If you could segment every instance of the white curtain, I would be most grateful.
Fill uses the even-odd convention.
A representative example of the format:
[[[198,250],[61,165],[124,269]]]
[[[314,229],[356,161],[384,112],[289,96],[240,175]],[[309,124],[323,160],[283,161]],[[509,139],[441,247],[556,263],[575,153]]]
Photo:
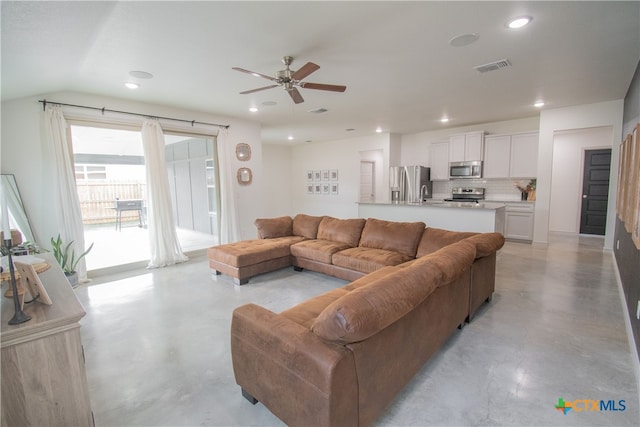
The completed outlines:
[[[172,206],[165,156],[165,141],[162,129],[157,119],[144,119],[142,126],[142,138],[146,169],[147,191],[147,214],[151,257],[147,268],[154,268],[168,266],[189,260],[182,251],[178,240]]]
[[[77,256],[84,252],[85,248],[83,225],[79,199],[76,188],[72,146],[67,139],[67,124],[64,118],[61,106],[47,104],[45,112],[45,137],[51,149],[53,157],[53,162],[55,193],[56,200],[54,206],[60,236],[64,242],[75,242],[72,246]],[[85,281],[87,277],[85,258],[83,258],[76,267],[80,280]],[[58,236],[49,236],[54,238]]]
[[[240,237],[238,222],[238,212],[235,197],[234,184],[236,180],[235,159],[235,150],[229,142],[226,131],[219,134],[217,140],[218,161],[219,167],[220,195],[220,219],[219,242],[221,244],[238,241]]]

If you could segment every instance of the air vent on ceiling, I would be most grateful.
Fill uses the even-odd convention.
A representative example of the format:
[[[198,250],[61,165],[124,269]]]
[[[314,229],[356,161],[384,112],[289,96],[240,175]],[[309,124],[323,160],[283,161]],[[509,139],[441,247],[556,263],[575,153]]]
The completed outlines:
[[[318,108],[310,110],[308,111],[311,113],[319,114],[327,112],[328,110],[325,108],[319,107],[321,108]]]
[[[484,73],[497,70],[511,66],[510,60],[506,59],[495,61],[490,63],[473,67],[477,72]]]

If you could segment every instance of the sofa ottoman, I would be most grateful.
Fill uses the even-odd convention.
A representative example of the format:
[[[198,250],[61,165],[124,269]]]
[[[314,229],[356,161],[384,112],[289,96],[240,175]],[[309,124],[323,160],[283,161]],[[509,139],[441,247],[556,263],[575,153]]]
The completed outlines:
[[[291,265],[290,248],[292,244],[306,240],[301,236],[288,236],[268,239],[258,239],[241,241],[217,246],[209,248],[207,252],[210,267],[216,276],[223,273],[234,278],[234,282],[239,285],[246,284],[250,277]]]

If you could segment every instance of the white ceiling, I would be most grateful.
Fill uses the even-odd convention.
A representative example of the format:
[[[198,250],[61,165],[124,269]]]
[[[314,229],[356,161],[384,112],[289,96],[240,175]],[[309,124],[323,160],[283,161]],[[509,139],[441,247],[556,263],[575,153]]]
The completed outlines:
[[[372,134],[378,125],[384,132],[409,133],[538,115],[531,103],[542,97],[548,109],[624,98],[640,58],[640,2],[508,2],[268,2],[1,2],[2,100],[62,91],[77,91],[172,106],[261,122],[264,143],[286,143],[290,134],[294,142],[334,140]],[[311,60],[322,67],[304,81],[347,85],[346,93],[299,89],[306,102],[295,105],[283,89],[277,88],[240,96],[241,91],[268,85],[272,82],[231,70],[235,66],[270,75],[284,68],[280,61],[283,55],[294,56],[293,70]],[[472,67],[507,58],[513,66],[482,75]],[[533,17],[533,23],[521,30],[508,30],[504,24],[509,18],[525,14]],[[448,40],[466,32],[480,35],[479,41],[465,47],[451,47]],[[151,80],[132,79],[128,72],[139,69],[154,74]],[[127,80],[137,80],[142,86],[133,92],[122,85]],[[438,122],[443,113],[452,119],[446,126]],[[307,112],[321,107],[329,110],[322,115]],[[261,109],[255,114],[247,110],[253,104]],[[263,106],[269,100],[277,105]]]

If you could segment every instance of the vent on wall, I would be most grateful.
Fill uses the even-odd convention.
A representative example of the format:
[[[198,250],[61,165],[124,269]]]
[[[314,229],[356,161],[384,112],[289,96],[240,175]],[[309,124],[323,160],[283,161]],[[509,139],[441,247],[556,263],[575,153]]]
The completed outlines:
[[[508,59],[504,59],[496,61],[490,63],[473,67],[477,72],[484,73],[497,70],[504,68],[510,67],[512,65]]]

